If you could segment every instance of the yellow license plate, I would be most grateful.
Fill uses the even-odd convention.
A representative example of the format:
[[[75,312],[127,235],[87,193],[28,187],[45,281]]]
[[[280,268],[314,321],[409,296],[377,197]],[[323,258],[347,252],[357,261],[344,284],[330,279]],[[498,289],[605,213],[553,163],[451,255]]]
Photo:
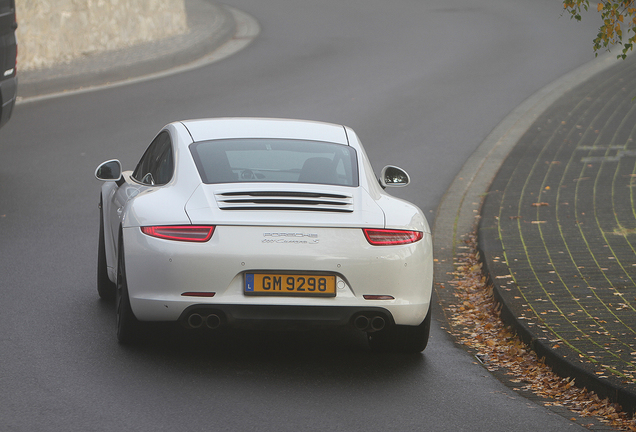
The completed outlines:
[[[331,275],[290,274],[273,274],[247,273],[245,276],[245,294],[273,295],[320,296],[336,296],[336,283],[335,276]]]

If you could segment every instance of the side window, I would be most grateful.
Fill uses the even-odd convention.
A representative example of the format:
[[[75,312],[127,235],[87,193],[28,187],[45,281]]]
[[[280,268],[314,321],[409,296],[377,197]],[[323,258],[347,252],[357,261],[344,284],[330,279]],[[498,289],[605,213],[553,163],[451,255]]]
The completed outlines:
[[[172,177],[174,168],[173,153],[170,136],[167,131],[163,131],[154,139],[140,160],[132,176],[134,179],[143,184],[150,185],[163,185],[169,182]]]

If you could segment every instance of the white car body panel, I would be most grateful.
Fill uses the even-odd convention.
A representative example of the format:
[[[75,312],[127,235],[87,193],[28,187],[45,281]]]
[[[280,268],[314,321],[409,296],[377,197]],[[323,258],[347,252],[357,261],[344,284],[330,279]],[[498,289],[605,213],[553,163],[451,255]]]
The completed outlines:
[[[406,201],[383,194],[376,200],[377,204],[381,206],[385,214],[386,222],[384,228],[393,229],[407,229],[424,232],[430,234],[431,231],[427,221],[422,212],[413,212],[413,205]]]
[[[167,184],[159,186],[143,185],[131,178],[131,172],[125,172],[121,183],[105,182],[101,191],[105,233],[106,258],[109,278],[116,282],[118,246],[121,231],[124,246],[126,275],[131,307],[137,319],[144,321],[177,321],[187,308],[197,305],[228,305],[337,306],[356,308],[381,308],[389,313],[395,324],[418,326],[428,314],[431,299],[433,268],[431,233],[425,217],[415,205],[389,195],[381,188],[355,132],[347,127],[317,122],[271,119],[206,119],[172,123],[163,129],[170,134],[174,156],[174,175]],[[358,158],[359,187],[316,184],[248,182],[203,184],[188,146],[194,142],[238,138],[279,138],[329,142],[354,147]],[[336,275],[338,287],[336,297],[315,297],[249,296],[244,293],[244,273],[253,271],[274,272],[322,272]],[[250,209],[246,210],[221,209],[220,194],[247,190],[259,192],[274,191],[345,195],[350,211],[346,212]],[[212,239],[202,244],[158,239],[142,233],[140,227],[162,225],[191,225],[216,225]],[[388,228],[423,232],[423,238],[415,243],[393,246],[372,246],[365,238],[363,228]],[[365,300],[362,295],[391,295],[393,300]],[[214,297],[182,296],[186,292],[215,292]]]
[[[369,227],[384,228],[385,220],[383,211],[368,195],[362,188],[354,188],[324,185],[255,184],[251,185],[243,183],[239,184],[209,185],[200,185],[194,193],[186,205],[186,211],[193,224],[205,224],[214,221],[218,224],[287,226],[296,226]],[[221,210],[214,195],[242,190],[254,191],[254,192],[274,190],[314,193],[340,194],[350,196],[355,210],[349,213],[316,212],[300,211],[261,211],[257,210],[239,211]]]

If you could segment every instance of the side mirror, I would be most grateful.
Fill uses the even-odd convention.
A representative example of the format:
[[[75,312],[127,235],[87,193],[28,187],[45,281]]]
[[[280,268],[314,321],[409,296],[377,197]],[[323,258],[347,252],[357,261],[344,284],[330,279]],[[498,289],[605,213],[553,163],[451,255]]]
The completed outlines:
[[[402,169],[398,167],[389,165],[384,167],[381,172],[380,183],[383,188],[390,187],[402,187],[408,185],[410,182],[410,178],[407,172]]]
[[[113,159],[115,160],[110,160],[103,163],[98,166],[95,172],[95,176],[98,180],[105,181],[119,181],[122,176],[122,168],[121,164],[119,160]]]

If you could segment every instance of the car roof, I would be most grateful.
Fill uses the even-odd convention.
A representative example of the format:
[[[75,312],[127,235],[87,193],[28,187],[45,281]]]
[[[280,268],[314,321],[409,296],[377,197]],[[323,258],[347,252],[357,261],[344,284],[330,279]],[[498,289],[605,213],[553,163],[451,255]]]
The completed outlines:
[[[345,126],[314,121],[285,119],[257,118],[214,118],[209,119],[187,120],[181,122],[189,132],[194,142],[221,139],[252,138],[267,138],[290,139],[321,141],[349,145]]]

